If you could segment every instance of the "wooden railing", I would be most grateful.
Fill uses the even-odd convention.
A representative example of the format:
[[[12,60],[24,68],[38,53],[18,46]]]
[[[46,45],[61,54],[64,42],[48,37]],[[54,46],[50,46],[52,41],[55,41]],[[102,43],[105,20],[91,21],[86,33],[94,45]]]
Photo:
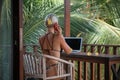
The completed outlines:
[[[102,64],[89,63],[85,62],[81,63],[82,62],[78,62],[79,66],[78,64],[78,76],[79,74],[78,80],[83,80],[81,79],[86,80],[103,80],[104,76],[104,68]],[[82,52],[87,52],[85,53],[89,52],[91,53],[106,54],[112,54],[116,55],[120,54],[120,45],[104,45],[90,44],[83,44]]]
[[[75,68],[76,75],[75,80],[104,80],[104,74],[105,76],[104,71],[104,66],[101,64],[93,63],[83,62],[75,61],[74,59],[74,61],[76,65],[76,70]],[[82,52],[84,52],[88,53],[88,52],[92,54],[96,53],[99,54],[107,54],[116,55],[120,55],[120,45],[104,45],[90,44],[83,44],[82,47]],[[39,51],[40,48],[39,45],[25,45],[24,47],[24,51],[27,51],[28,46],[30,50],[31,51],[35,52]],[[115,65],[116,67],[118,66],[116,65]]]

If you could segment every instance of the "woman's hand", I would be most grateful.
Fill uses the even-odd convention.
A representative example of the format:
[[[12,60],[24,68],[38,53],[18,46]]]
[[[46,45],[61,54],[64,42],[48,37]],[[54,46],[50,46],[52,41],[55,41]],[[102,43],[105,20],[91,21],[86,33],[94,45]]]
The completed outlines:
[[[61,27],[58,27],[58,34],[62,34],[62,30]]]
[[[62,30],[60,26],[56,23],[54,26],[55,33],[60,34],[62,34]]]

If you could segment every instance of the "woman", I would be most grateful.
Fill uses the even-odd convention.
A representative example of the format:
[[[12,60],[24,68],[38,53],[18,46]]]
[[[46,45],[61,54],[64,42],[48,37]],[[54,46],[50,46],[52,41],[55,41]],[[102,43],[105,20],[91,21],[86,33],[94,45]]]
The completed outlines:
[[[65,41],[65,40],[62,34],[62,30],[58,24],[58,19],[56,15],[51,13],[52,14],[48,14],[45,19],[45,24],[47,28],[47,30],[48,30],[46,34],[42,36],[39,40],[39,44],[40,43],[43,54],[45,54],[50,55],[55,57],[60,58],[60,51],[61,49],[65,51],[65,53],[70,54],[72,50]],[[47,59],[46,61],[47,65],[47,76],[52,76],[57,74],[57,64],[58,62],[54,60]],[[61,80],[59,79],[53,79],[56,80]]]

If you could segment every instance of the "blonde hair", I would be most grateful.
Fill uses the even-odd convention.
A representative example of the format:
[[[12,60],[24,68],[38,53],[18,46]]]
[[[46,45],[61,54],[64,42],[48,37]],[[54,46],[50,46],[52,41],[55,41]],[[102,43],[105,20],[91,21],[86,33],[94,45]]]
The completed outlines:
[[[49,27],[53,25],[54,23],[58,23],[58,18],[55,14],[51,13],[49,14],[45,17],[45,26]]]

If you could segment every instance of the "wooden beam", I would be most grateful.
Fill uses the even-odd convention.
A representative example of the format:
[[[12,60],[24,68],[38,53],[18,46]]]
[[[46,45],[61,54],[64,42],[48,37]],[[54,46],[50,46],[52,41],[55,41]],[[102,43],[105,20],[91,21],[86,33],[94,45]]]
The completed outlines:
[[[19,77],[19,66],[20,68],[19,63],[19,5],[18,7],[19,3],[19,0],[15,1],[17,0],[11,0],[12,5],[11,3],[12,9],[12,18],[11,16],[12,20],[12,24],[13,28],[12,26],[13,32],[12,30],[13,34],[12,32],[13,41],[12,39],[13,43],[13,53],[12,58],[13,56],[12,60],[13,68],[12,67],[13,71],[12,69],[13,73],[13,80],[20,80]]]
[[[11,0],[12,6],[12,18],[13,32],[12,34],[13,38],[13,64],[12,62],[13,66],[13,80],[24,80],[23,77],[23,22],[22,24],[23,20],[23,17],[22,12],[23,14],[22,9],[23,9],[22,6],[23,2],[22,4],[22,0]]]
[[[19,56],[20,54],[19,59],[19,65],[20,63],[19,72],[19,78],[20,80],[24,80],[23,66],[23,0],[19,0],[19,53],[20,51]]]
[[[63,35],[67,36],[70,36],[70,0],[64,0],[64,30],[65,34]]]

